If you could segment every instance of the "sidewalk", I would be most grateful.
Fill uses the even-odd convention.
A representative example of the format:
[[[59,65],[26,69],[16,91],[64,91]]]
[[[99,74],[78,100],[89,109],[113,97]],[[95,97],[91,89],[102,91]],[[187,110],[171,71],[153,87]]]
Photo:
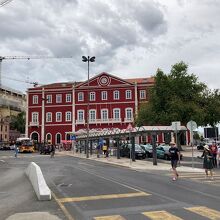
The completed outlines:
[[[104,158],[102,154],[98,159],[96,154],[92,154],[94,155],[89,155],[89,156],[88,160],[92,160],[100,162],[112,164],[120,166],[127,167],[131,169],[138,170],[142,170],[142,171],[146,170],[165,171],[170,171],[171,167],[170,163],[159,163],[158,161],[157,165],[152,165],[154,164],[150,161],[142,160],[137,160],[134,162],[133,162],[128,158],[120,157],[122,158],[118,159],[114,156],[109,156],[108,158]],[[87,159],[85,154],[83,153],[76,153],[72,151],[64,151],[60,152],[56,152],[57,155],[66,155],[81,158]],[[178,166],[178,171],[187,172],[204,172],[204,170],[203,169],[195,168],[184,166],[180,166],[179,168]]]

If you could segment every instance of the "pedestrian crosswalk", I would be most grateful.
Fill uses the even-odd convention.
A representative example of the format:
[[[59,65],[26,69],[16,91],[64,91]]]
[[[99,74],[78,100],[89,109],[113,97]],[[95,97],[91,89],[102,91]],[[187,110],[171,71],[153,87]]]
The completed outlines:
[[[183,208],[184,211],[189,214],[195,214],[195,219],[203,219],[220,220],[220,211],[203,206],[196,206],[194,207],[189,207]],[[140,213],[141,216],[142,214],[142,218],[140,219],[144,219],[145,216],[147,218],[145,219],[158,220],[180,220],[187,219],[183,216],[185,216],[182,211],[180,215],[176,214],[176,210],[174,215],[173,213],[163,210],[158,210],[160,211],[149,211]],[[126,220],[126,217],[121,215],[109,215],[107,216],[99,216],[92,218],[95,220]]]
[[[202,172],[197,173],[195,172],[183,172],[185,173],[180,173],[180,174],[179,178],[186,179],[188,179],[199,182],[212,184],[215,185],[220,185],[220,172],[219,174],[214,172],[213,175],[214,179],[211,179],[211,176],[206,177],[205,172],[204,173]]]

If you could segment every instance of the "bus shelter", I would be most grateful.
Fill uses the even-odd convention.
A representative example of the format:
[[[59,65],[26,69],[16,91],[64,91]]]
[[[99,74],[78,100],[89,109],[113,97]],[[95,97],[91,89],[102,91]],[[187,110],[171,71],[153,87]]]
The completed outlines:
[[[150,135],[151,137],[151,141],[153,148],[153,165],[157,165],[156,144],[156,136],[162,133],[167,134],[165,133],[179,132],[179,133],[183,132],[187,132],[187,128],[184,126],[180,126],[180,130],[177,131],[173,130],[172,126],[143,126],[139,127],[133,127],[129,129],[121,129],[117,128],[105,129],[90,129],[88,133],[86,129],[85,129],[77,131],[76,137],[77,141],[86,141],[88,138],[90,142],[95,140],[104,139],[110,138],[115,140],[116,141],[117,153],[117,158],[120,159],[120,154],[119,143],[121,139],[125,138],[129,138],[130,142],[131,140],[132,147],[131,152],[132,150],[132,161],[135,161],[135,138],[141,136]],[[91,143],[90,145],[90,154],[91,152]]]

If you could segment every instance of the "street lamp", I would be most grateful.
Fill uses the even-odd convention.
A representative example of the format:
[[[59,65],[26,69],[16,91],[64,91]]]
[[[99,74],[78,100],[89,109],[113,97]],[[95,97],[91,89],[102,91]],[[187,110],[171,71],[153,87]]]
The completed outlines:
[[[90,99],[89,92],[89,63],[91,62],[95,62],[95,57],[93,56],[94,57],[87,56],[89,57],[83,56],[82,55],[82,60],[83,62],[87,62],[88,64],[88,93],[87,108],[87,138],[86,143],[87,141],[86,146],[86,158],[89,158],[89,147],[88,149],[89,145],[89,97]]]

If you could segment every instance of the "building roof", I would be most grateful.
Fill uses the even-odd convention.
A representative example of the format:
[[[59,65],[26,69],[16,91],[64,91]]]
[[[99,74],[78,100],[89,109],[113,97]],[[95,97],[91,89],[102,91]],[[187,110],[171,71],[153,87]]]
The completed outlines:
[[[146,83],[154,83],[155,82],[154,77],[148,77],[146,78],[137,78],[125,79],[126,81],[134,83],[141,83],[139,84]]]
[[[3,91],[4,91],[16,94],[17,95],[22,95],[20,96],[26,95],[20,91],[13,89],[12,88],[1,85],[1,86],[0,90]]]

